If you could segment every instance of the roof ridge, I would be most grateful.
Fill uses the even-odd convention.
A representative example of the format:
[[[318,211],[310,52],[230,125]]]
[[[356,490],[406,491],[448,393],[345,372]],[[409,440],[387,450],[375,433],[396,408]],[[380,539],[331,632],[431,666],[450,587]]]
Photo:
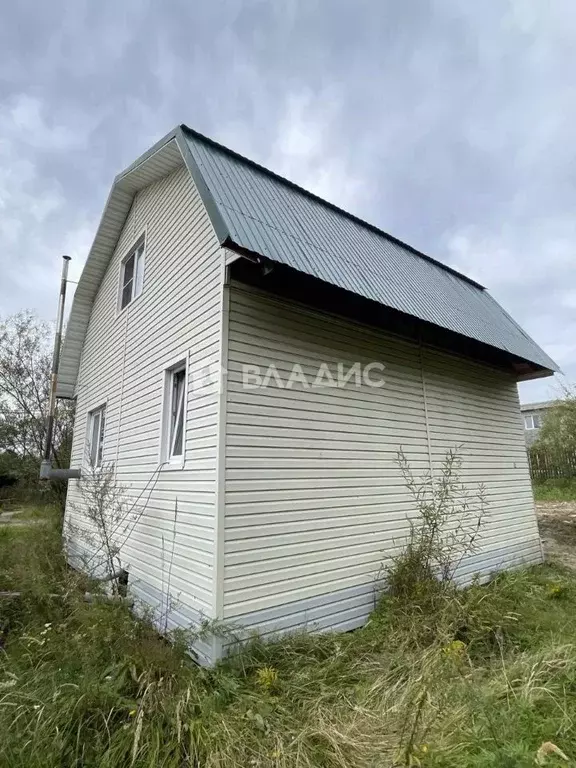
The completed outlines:
[[[444,263],[434,258],[392,235],[375,225],[323,198],[251,159],[245,156],[184,124],[180,124],[179,128],[183,131],[241,161],[292,188],[362,226],[367,228],[390,241],[406,249],[415,255],[439,267],[449,273],[467,282],[482,291],[486,291],[486,287],[473,279]]]

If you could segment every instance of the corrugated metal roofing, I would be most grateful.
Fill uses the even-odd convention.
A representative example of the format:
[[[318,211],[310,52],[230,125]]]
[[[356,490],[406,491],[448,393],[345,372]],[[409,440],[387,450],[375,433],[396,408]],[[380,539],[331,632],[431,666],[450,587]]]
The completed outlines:
[[[557,366],[498,304],[483,287],[452,269],[418,252],[387,234],[309,193],[288,181],[182,125],[183,132],[196,168],[190,168],[195,178],[200,174],[210,196],[207,207],[214,206],[233,244],[374,301],[505,351],[548,369],[558,370]]]
[[[453,270],[299,187],[184,126],[179,126],[154,145],[116,178],[74,297],[59,364],[58,397],[73,397],[85,338],[93,304],[135,193],[151,182],[166,175],[183,163],[188,167],[221,243],[246,249],[369,299],[506,351],[548,370],[559,370],[554,362],[534,343],[481,286]]]

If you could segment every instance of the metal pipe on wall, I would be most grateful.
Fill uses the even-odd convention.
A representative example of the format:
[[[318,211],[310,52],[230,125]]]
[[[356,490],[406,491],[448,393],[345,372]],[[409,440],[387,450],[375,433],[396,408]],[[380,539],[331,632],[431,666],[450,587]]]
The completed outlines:
[[[62,478],[64,479],[80,477],[80,470],[64,469],[56,470],[52,468],[51,459],[56,402],[56,394],[58,371],[62,338],[68,269],[71,256],[63,255],[60,291],[58,305],[51,374],[49,405],[46,424],[46,432],[44,450],[40,470],[40,479]]]

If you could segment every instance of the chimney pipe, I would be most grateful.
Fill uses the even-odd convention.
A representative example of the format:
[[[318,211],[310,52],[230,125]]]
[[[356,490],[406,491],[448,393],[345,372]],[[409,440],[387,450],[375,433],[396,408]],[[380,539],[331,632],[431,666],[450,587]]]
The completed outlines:
[[[51,456],[55,414],[57,379],[61,345],[64,314],[68,271],[70,256],[64,255],[63,257],[60,292],[59,297],[52,363],[49,404],[46,426],[46,436],[43,457],[40,469],[40,479],[67,479],[80,477],[80,470],[66,469],[52,469]]]

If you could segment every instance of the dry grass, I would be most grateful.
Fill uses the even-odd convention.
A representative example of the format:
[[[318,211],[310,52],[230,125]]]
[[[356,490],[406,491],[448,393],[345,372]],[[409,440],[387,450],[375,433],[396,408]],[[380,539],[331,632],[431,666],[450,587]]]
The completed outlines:
[[[445,591],[422,603],[384,597],[366,628],[346,635],[297,635],[275,644],[255,642],[211,671],[195,667],[186,653],[186,636],[174,636],[172,646],[159,638],[150,624],[135,620],[122,605],[84,603],[79,597],[80,584],[68,574],[60,554],[58,538],[49,525],[0,531],[0,589],[25,588],[25,600],[0,604],[5,646],[0,658],[0,765],[12,768],[118,767],[301,768],[368,768],[409,765],[482,768],[531,767],[543,742],[553,742],[570,758],[576,757],[576,580],[571,572],[550,565],[506,575],[486,587],[474,586],[464,592]],[[560,756],[542,753],[547,766],[566,764]],[[55,601],[46,596],[59,589],[68,597]]]

